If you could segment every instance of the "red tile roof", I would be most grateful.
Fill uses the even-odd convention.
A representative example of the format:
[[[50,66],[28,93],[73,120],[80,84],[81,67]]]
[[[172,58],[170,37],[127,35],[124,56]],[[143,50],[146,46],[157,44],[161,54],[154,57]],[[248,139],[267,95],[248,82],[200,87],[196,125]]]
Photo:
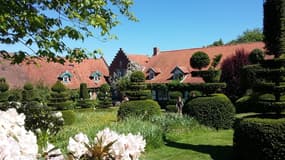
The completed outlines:
[[[127,56],[130,62],[131,61],[132,61],[137,63],[141,65],[142,66],[146,66],[150,59],[151,58],[145,55],[141,55],[129,54]]]
[[[147,64],[145,72],[147,75],[147,71],[151,68],[161,68],[160,73],[155,76],[155,78],[151,80],[147,80],[148,83],[167,83],[171,81],[172,73],[171,73],[177,66],[182,72],[186,73],[184,79],[181,81],[184,83],[200,83],[204,81],[200,78],[197,78],[191,77],[191,71],[195,70],[190,65],[190,59],[193,53],[197,52],[198,51],[202,51],[208,54],[211,60],[212,60],[215,55],[222,54],[222,58],[221,62],[226,58],[231,56],[234,55],[236,50],[240,49],[244,49],[245,52],[250,52],[254,49],[256,48],[263,49],[265,45],[264,44],[263,42],[255,42],[251,43],[247,43],[232,45],[219,46],[213,47],[199,48],[187,49],[168,51],[161,51],[158,55],[151,57],[148,63]],[[219,65],[218,68],[220,67]]]
[[[37,59],[35,64],[28,64],[24,63],[17,65],[12,65],[6,60],[0,60],[0,77],[4,77],[9,84],[12,88],[21,87],[27,82],[37,83],[41,82],[49,86],[53,85],[58,79],[59,76],[66,71],[72,74],[71,82],[64,83],[67,87],[72,89],[79,88],[80,83],[87,83],[88,88],[96,88],[107,82],[104,77],[108,77],[109,75],[108,66],[103,58],[99,59],[87,59],[80,63],[71,63],[67,62],[63,65],[58,63],[50,62],[49,63],[42,59]],[[100,81],[96,82],[92,79],[88,78],[92,73],[97,71],[101,72],[103,76],[101,77]]]

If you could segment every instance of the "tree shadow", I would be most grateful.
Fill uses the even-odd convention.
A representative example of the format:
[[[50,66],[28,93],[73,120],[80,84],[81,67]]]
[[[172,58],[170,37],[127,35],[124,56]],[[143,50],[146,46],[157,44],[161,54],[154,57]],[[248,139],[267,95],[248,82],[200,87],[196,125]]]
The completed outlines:
[[[184,143],[175,142],[170,140],[165,140],[166,144],[166,146],[182,149],[187,149],[192,150],[198,152],[209,154],[211,156],[212,160],[229,160],[234,159],[233,152],[233,147],[231,146],[224,146],[206,145],[196,145]]]

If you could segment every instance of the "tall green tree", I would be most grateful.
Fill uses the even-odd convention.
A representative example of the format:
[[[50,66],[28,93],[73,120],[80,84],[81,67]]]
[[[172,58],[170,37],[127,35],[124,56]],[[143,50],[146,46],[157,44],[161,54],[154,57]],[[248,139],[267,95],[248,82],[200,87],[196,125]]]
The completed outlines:
[[[274,57],[279,57],[280,55],[285,53],[285,5],[285,1],[283,0],[267,0],[264,4],[264,29],[263,34],[264,32],[264,41],[266,45],[267,53],[267,54],[272,55],[276,56]]]
[[[234,44],[241,43],[254,42],[263,41],[263,36],[264,38],[262,30],[263,29],[257,28],[253,29],[249,29],[243,32],[242,35],[240,35],[235,39],[229,42],[228,44]]]
[[[19,43],[24,45],[31,49],[31,52],[36,55],[42,57],[46,57],[48,62],[49,61],[64,63],[64,59],[57,56],[56,54],[63,54],[67,53],[66,58],[72,61],[80,62],[83,58],[87,58],[87,52],[83,49],[75,49],[68,46],[66,42],[70,40],[83,40],[87,37],[93,36],[105,38],[113,37],[110,32],[111,29],[119,24],[119,15],[123,15],[132,21],[136,21],[136,19],[130,10],[130,8],[133,4],[133,0],[82,0],[78,1],[62,0],[36,0],[14,1],[0,0],[0,43],[7,44],[12,44]],[[28,53],[21,51],[17,54],[13,55],[9,54],[5,51],[2,51],[0,55],[5,58],[13,60],[14,63],[20,63],[27,57]],[[92,32],[92,28],[96,30],[96,35]],[[94,56],[94,52],[90,54]]]

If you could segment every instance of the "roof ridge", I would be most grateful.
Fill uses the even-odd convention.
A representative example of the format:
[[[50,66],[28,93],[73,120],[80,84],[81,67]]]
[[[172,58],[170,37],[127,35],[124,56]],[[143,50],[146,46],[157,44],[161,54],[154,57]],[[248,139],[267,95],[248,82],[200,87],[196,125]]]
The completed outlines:
[[[217,48],[226,47],[230,47],[243,45],[247,45],[255,43],[265,43],[261,41],[256,41],[258,42],[248,42],[233,44],[227,44],[219,46],[210,46],[202,47],[190,48],[178,49],[172,50],[160,51],[160,54],[166,52],[174,52],[181,51],[190,50],[205,49]]]

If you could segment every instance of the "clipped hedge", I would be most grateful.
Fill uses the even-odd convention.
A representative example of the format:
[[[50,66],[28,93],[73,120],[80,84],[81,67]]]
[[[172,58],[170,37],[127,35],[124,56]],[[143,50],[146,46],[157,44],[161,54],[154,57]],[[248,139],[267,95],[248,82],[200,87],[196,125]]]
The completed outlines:
[[[206,94],[206,95],[215,93],[219,92],[227,86],[226,83],[202,83],[200,84],[192,84],[191,87],[192,90],[196,90],[200,91],[204,94]]]
[[[283,114],[283,118],[279,118],[275,119],[271,118],[267,118],[266,116],[260,117],[248,117],[243,119],[237,120],[234,126],[234,140],[233,138],[234,146],[233,144],[235,156],[237,160],[284,160],[285,158],[285,118]]]
[[[236,112],[239,113],[255,112],[258,113],[275,112],[281,109],[282,110],[284,110],[285,108],[281,106],[285,106],[285,96],[281,96],[281,102],[275,102],[275,98],[273,94],[264,94],[256,93],[256,94],[244,96],[239,99],[235,102]],[[273,104],[277,106],[272,106]]]
[[[222,70],[205,70],[201,71],[192,71],[191,73],[193,77],[202,77],[203,79],[206,83],[219,82],[221,77],[222,72],[220,71]]]
[[[151,97],[151,91],[149,90],[129,90],[125,92],[129,99],[132,100],[141,100],[150,99]]]
[[[76,104],[77,107],[82,108],[93,108],[97,105],[97,101],[96,100],[86,99],[81,99],[83,100],[78,100]]]
[[[218,129],[227,129],[232,127],[234,121],[235,109],[229,98],[222,94],[216,94],[208,97],[198,97],[191,100],[183,107],[183,112],[184,112],[195,118],[198,122],[207,126],[212,127]]]
[[[139,100],[135,101],[129,101],[121,104],[118,111],[118,115],[117,116],[119,120],[121,120],[127,117],[134,116],[140,116],[145,119],[147,119],[152,116],[155,115],[159,115],[161,111],[160,112],[160,107],[158,103],[156,101],[150,100]]]

